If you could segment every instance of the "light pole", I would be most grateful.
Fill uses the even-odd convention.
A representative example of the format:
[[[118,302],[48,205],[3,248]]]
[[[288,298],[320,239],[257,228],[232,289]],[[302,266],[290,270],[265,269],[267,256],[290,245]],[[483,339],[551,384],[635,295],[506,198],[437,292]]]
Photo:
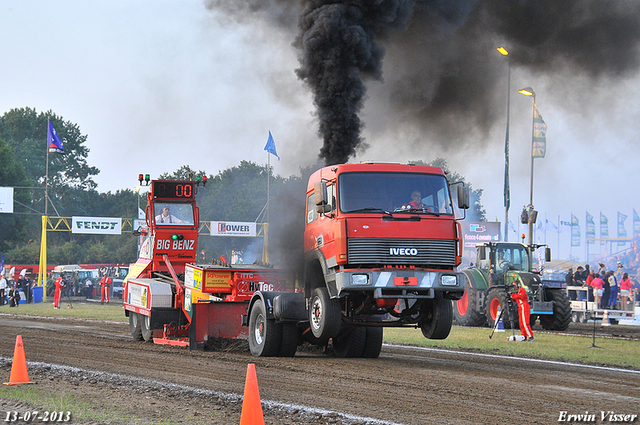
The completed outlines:
[[[508,243],[508,213],[510,206],[510,196],[509,173],[509,132],[510,110],[510,61],[507,57],[508,69],[507,104],[506,136],[505,137],[505,164],[504,187],[504,194],[503,192],[504,200],[505,212],[504,235],[504,241]],[[508,51],[503,47],[497,48],[498,52],[504,56],[508,56]]]
[[[533,229],[537,216],[537,212],[533,208],[533,189],[534,167],[534,154],[533,154],[535,134],[535,113],[536,109],[535,102],[535,93],[531,87],[527,87],[517,91],[521,94],[532,97],[532,137],[530,154],[531,158],[530,188],[530,200],[529,204],[526,208],[528,221],[528,241],[529,245],[533,245]],[[523,210],[523,218],[525,214]]]

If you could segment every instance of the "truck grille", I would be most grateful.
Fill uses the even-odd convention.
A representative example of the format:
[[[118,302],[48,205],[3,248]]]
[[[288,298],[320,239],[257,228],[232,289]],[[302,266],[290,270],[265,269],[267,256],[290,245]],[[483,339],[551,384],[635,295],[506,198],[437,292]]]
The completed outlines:
[[[456,245],[454,240],[419,239],[384,239],[352,238],[348,240],[348,264],[388,264],[411,265],[452,266],[456,266]]]

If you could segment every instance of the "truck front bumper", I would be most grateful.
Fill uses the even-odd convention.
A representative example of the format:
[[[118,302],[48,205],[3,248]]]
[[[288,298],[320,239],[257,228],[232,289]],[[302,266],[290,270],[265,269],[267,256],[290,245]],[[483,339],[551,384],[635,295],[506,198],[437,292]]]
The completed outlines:
[[[447,299],[458,299],[463,295],[465,286],[465,278],[463,273],[444,271],[427,271],[390,269],[392,270],[346,270],[340,271],[335,274],[336,289],[339,296],[353,291],[373,291],[375,298],[417,299],[422,298],[434,298],[439,291]]]

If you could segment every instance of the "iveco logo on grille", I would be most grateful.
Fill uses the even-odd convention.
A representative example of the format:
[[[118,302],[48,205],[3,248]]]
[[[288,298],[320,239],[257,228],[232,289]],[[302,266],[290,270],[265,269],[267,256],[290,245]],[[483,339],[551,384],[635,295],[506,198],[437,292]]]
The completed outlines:
[[[411,256],[417,256],[419,251],[415,248],[390,248],[390,255]]]

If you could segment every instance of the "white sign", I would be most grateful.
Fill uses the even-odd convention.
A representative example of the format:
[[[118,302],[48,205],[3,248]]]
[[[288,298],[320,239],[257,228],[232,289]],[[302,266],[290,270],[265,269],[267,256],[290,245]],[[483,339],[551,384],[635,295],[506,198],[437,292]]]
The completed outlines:
[[[0,213],[13,213],[13,203],[14,187],[0,187]]]
[[[233,222],[215,221],[211,221],[211,236],[229,236],[252,237],[256,236],[256,222]]]
[[[121,218],[95,217],[80,217],[74,216],[72,219],[72,233],[91,234],[121,234]]]

